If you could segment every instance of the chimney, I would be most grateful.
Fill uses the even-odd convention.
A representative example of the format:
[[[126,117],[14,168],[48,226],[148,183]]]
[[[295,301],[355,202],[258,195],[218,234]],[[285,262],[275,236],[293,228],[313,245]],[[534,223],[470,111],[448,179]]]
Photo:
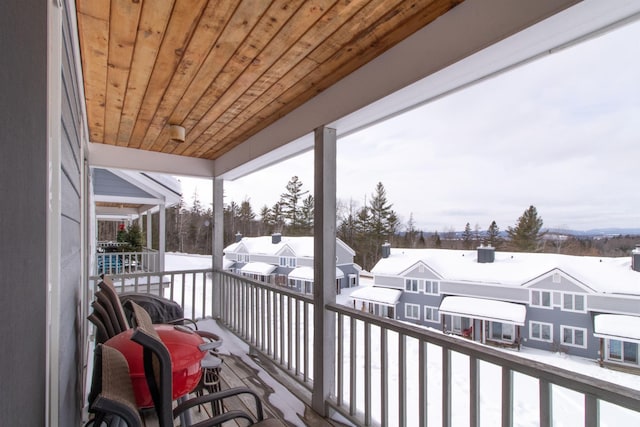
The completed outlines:
[[[277,244],[281,242],[281,233],[276,233],[272,234],[272,244]]]
[[[635,271],[640,272],[640,244],[637,244],[635,249],[633,250],[632,251],[632,269]]]
[[[388,258],[390,255],[391,247],[390,243],[386,242],[382,245],[382,258]]]
[[[482,245],[477,248],[477,263],[493,263],[495,260],[495,249],[491,246],[486,246]]]
[[[243,237],[241,233],[239,232],[238,231],[235,235],[235,242],[237,243],[241,241]]]

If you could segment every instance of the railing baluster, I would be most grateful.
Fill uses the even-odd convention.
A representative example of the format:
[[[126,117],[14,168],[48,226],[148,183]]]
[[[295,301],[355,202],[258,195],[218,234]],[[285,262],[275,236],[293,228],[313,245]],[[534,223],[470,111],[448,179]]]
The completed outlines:
[[[337,403],[339,406],[343,406],[344,392],[344,366],[343,362],[344,358],[344,315],[338,313],[337,318],[337,332],[336,336],[337,340],[336,346],[337,356],[337,367],[336,365],[337,379],[336,384],[337,390],[336,394],[337,398]]]
[[[284,341],[285,333],[285,322],[283,321],[285,318],[285,313],[284,311],[285,307],[284,298],[284,294],[279,294],[279,312],[280,314],[278,319],[279,325],[279,343],[280,347],[279,354],[280,365],[284,365],[285,349],[285,345]]]
[[[380,373],[381,392],[380,395],[381,400],[380,404],[381,412],[381,426],[386,427],[389,423],[389,410],[388,406],[389,396],[388,367],[388,330],[382,326],[380,329],[381,334],[380,335],[380,366],[381,364]]]
[[[352,317],[350,320],[350,394],[349,411],[350,415],[355,415],[357,409],[356,405],[357,389],[357,377],[356,373],[357,361],[357,342],[356,323],[356,319]]]
[[[398,408],[398,415],[399,425],[403,426],[407,425],[406,389],[406,383],[405,381],[407,373],[406,364],[406,336],[400,333],[398,336],[398,393],[399,397]]]
[[[419,341],[418,362],[418,376],[419,386],[418,390],[419,406],[419,426],[427,426],[427,421],[428,393],[427,386],[428,382],[427,369],[427,342],[422,340]]]
[[[551,385],[547,380],[539,379],[539,413],[540,427],[551,427],[553,422],[552,411],[553,413],[552,398],[551,389]]]
[[[470,427],[477,427],[480,425],[479,410],[480,397],[479,378],[479,362],[477,358],[473,356],[469,356],[469,383],[470,415]]]
[[[309,369],[310,362],[309,361],[309,307],[309,303],[306,301],[303,302],[304,306],[304,327],[303,331],[304,335],[304,359],[303,357],[304,365],[304,384],[308,383],[310,378]]]
[[[292,310],[292,298],[287,296],[287,326],[288,324],[287,331],[287,367],[290,371],[292,368],[292,337],[293,339],[292,332],[293,319]]]
[[[442,420],[442,425],[447,427],[451,426],[452,421],[451,418],[451,410],[452,404],[451,399],[452,395],[451,391],[451,349],[442,346]]]
[[[371,364],[371,325],[369,322],[365,322],[364,329],[364,349],[363,349],[365,358],[364,363],[364,413],[365,425],[367,426],[371,425],[372,420],[371,393],[371,373],[372,369]]]
[[[511,427],[513,424],[513,371],[507,367],[502,367],[502,427]]]
[[[599,427],[600,423],[599,422],[599,406],[598,399],[594,396],[590,394],[585,394],[585,427]]]

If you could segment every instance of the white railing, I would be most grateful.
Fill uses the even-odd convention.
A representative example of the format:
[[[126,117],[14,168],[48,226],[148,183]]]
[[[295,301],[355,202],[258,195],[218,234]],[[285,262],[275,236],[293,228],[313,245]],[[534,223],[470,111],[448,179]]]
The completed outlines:
[[[640,391],[621,386],[524,358],[512,352],[496,349],[433,330],[401,323],[335,304],[329,304],[325,308],[336,316],[336,334],[325,338],[336,340],[335,391],[326,404],[356,425],[444,426],[513,425],[583,425],[588,427],[604,425],[640,425]],[[132,274],[112,277],[118,290],[153,293],[174,300],[184,307],[186,317],[197,319],[220,313],[218,321],[296,380],[308,391],[313,390],[313,300],[308,296],[274,285],[266,284],[228,273],[205,270],[194,270],[151,274]]]
[[[116,275],[128,273],[145,272],[156,272],[159,267],[159,254],[157,250],[143,248],[142,252],[102,252],[96,253],[95,266],[97,275],[103,274]]]

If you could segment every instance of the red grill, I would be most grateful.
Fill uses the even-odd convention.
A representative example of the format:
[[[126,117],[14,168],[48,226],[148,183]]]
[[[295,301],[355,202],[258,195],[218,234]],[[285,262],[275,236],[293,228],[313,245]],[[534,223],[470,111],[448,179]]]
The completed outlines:
[[[206,353],[198,347],[205,342],[201,337],[187,328],[160,324],[153,326],[163,342],[168,349],[171,356],[173,379],[172,395],[174,400],[194,390],[201,378],[202,374],[201,362]],[[130,373],[138,407],[143,408],[153,407],[153,402],[145,378],[142,353],[142,346],[130,340],[134,329],[129,329],[108,340],[105,344],[120,351],[128,361]]]

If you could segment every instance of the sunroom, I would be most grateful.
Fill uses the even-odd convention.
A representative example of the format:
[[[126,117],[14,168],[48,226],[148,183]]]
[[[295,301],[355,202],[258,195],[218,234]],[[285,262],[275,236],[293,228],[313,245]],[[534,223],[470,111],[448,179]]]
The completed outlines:
[[[0,14],[2,113],[1,193],[5,202],[0,220],[6,233],[2,249],[3,306],[2,315],[2,399],[3,425],[78,426],[83,420],[85,363],[88,357],[86,310],[89,302],[94,240],[91,167],[204,177],[214,180],[213,269],[198,273],[213,280],[201,299],[211,302],[211,311],[201,314],[218,320],[302,384],[298,393],[323,418],[339,415],[357,425],[424,425],[429,417],[437,416],[436,424],[452,425],[459,415],[470,425],[478,425],[482,416],[480,366],[491,364],[501,372],[499,421],[504,426],[514,424],[514,377],[527,376],[537,383],[537,420],[540,425],[553,425],[552,402],[558,387],[576,391],[585,425],[598,425],[600,411],[613,403],[634,417],[640,407],[640,392],[560,369],[550,369],[498,351],[335,304],[335,233],[336,141],[356,131],[513,67],[638,19],[640,4],[633,1],[530,1],[490,0],[394,2],[286,2],[144,1],[139,0],[4,2]],[[315,242],[313,299],[223,272],[222,217],[224,183],[309,149],[314,153]],[[257,302],[297,322],[278,322],[279,333],[260,343],[253,334],[273,318],[257,320],[248,309]],[[461,355],[469,386],[465,394],[455,393],[453,376]],[[427,370],[427,356],[439,361],[437,375]],[[435,396],[430,378],[441,384]],[[417,364],[406,356],[415,349]]]

